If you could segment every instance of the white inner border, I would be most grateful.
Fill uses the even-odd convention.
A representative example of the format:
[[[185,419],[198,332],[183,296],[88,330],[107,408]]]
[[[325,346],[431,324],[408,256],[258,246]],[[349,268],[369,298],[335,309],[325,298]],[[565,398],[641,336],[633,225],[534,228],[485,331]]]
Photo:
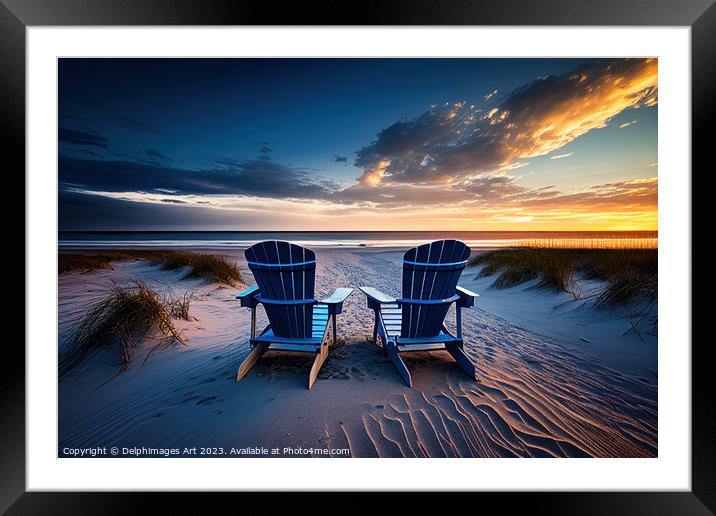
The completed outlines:
[[[691,240],[690,27],[649,28],[513,28],[491,27],[451,28],[202,28],[30,27],[27,32],[27,349],[27,490],[153,490],[324,489],[615,490],[690,490]],[[57,323],[57,236],[57,57],[209,56],[326,57],[343,57],[606,57],[657,56],[659,60],[659,256],[661,273],[659,287],[658,459],[405,459],[197,459],[57,459],[56,355]]]

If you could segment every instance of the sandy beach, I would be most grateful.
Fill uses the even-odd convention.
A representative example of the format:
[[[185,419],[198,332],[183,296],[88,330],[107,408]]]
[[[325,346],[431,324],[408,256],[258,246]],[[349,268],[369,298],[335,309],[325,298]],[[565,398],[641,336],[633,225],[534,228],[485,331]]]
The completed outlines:
[[[113,283],[141,279],[159,291],[194,292],[190,311],[194,320],[175,322],[187,341],[158,352],[142,364],[141,352],[126,371],[109,380],[120,367],[116,355],[102,351],[59,381],[59,449],[97,446],[146,447],[296,448],[337,450],[328,455],[362,457],[653,457],[657,455],[657,336],[632,331],[628,308],[598,311],[591,303],[597,280],[580,280],[581,295],[557,294],[526,284],[507,289],[491,289],[491,278],[476,279],[476,268],[465,269],[460,284],[480,294],[475,308],[464,311],[465,352],[476,365],[480,382],[471,381],[455,365],[448,352],[420,353],[405,357],[415,385],[410,390],[378,347],[369,342],[374,317],[357,289],[347,300],[338,322],[339,344],[333,349],[311,391],[304,387],[313,358],[306,355],[269,352],[239,384],[235,381],[237,367],[249,352],[249,313],[234,297],[253,280],[241,250],[220,252],[236,260],[247,284],[230,287],[199,278],[183,279],[185,271],[165,271],[145,261],[114,261],[113,268],[59,275],[59,343],[61,349],[87,307],[105,296]],[[401,251],[390,249],[317,249],[317,297],[328,295],[334,287],[372,286],[392,295],[399,294]],[[454,325],[454,312],[450,312],[447,326]]]

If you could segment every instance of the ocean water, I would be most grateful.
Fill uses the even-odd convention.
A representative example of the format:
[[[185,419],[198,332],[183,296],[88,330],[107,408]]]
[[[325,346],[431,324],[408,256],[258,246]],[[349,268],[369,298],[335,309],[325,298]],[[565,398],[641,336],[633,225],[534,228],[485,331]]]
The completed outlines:
[[[606,231],[592,232],[528,232],[506,231],[396,231],[374,232],[357,231],[335,232],[224,231],[148,232],[71,232],[61,231],[58,236],[60,249],[145,248],[170,248],[241,249],[265,240],[287,240],[306,247],[385,248],[407,248],[440,239],[460,239],[473,249],[524,246],[557,247],[617,248],[654,248],[658,246],[658,231],[615,232]]]

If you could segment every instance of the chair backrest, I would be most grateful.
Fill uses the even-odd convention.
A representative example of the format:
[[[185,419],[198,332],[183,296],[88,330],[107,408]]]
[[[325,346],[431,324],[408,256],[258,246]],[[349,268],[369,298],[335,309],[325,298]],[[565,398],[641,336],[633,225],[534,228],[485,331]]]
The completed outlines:
[[[471,251],[463,242],[455,240],[440,240],[408,250],[403,258],[402,297],[402,314],[401,336],[408,338],[434,337],[439,334],[450,305],[450,301],[440,302],[451,298],[456,295],[456,289],[460,275],[467,263]],[[431,300],[437,301],[434,303],[424,303]]]
[[[249,267],[253,274],[260,291],[260,298],[265,310],[275,336],[294,338],[311,338],[312,332],[316,260],[314,251],[284,241],[266,241],[255,244],[244,251]]]

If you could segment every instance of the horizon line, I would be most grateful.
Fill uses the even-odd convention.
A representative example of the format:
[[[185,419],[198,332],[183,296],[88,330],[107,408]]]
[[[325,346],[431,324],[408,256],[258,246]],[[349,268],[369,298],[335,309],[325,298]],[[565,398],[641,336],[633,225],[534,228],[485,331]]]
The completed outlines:
[[[649,229],[631,230],[575,230],[442,230],[438,229],[430,230],[309,230],[249,230],[243,229],[239,230],[235,229],[205,230],[174,230],[170,229],[156,230],[78,230],[70,229],[68,230],[58,230],[58,233],[169,233],[224,233],[228,232],[247,233],[419,233],[423,232],[428,233],[658,233],[658,229],[648,230]]]

